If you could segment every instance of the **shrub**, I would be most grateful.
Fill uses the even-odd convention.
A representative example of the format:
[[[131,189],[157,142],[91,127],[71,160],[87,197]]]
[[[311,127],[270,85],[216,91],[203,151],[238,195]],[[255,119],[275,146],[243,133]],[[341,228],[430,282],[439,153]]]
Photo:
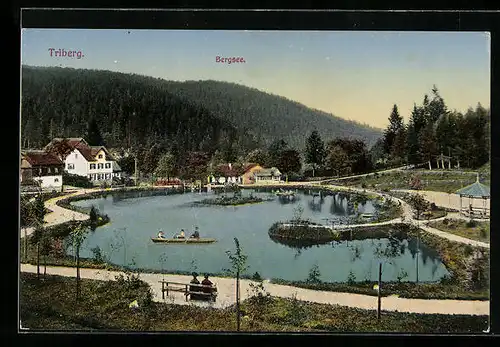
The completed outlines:
[[[473,228],[477,226],[477,222],[475,220],[471,219],[466,223],[466,227],[471,228]]]
[[[260,274],[258,273],[260,272],[255,272],[252,277],[252,280],[258,281],[262,281],[262,278]]]
[[[314,264],[312,268],[310,270],[306,282],[311,283],[321,283],[320,277],[320,273],[318,264]]]
[[[354,274],[351,269],[351,271],[349,271],[349,274],[347,278],[347,283],[350,285],[354,285],[356,281],[356,278]]]
[[[92,182],[86,176],[82,176],[74,174],[70,174],[66,172],[63,172],[63,181],[65,185],[68,185],[76,187],[85,188],[92,188],[93,186]]]
[[[93,254],[93,259],[95,263],[100,264],[104,263],[105,261],[105,259],[101,249],[99,246],[97,246],[91,249],[91,250]]]
[[[487,231],[485,227],[481,227],[480,232],[480,237],[484,239],[486,239],[488,235],[487,236]]]

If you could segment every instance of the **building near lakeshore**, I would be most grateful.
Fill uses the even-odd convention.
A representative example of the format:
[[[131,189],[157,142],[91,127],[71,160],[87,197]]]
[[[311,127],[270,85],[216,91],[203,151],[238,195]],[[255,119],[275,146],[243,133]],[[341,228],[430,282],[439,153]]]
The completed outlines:
[[[39,150],[28,150],[26,151],[21,151],[20,180],[22,189],[30,187],[36,190],[54,190],[58,191],[62,190],[63,182],[62,176],[64,168],[64,162],[54,154]]]
[[[91,146],[82,138],[55,138],[44,148],[48,152],[57,155],[64,161],[64,170],[68,173],[86,177],[95,184],[106,182],[110,182],[115,178],[122,178],[122,171],[116,160],[106,148],[105,146]]]

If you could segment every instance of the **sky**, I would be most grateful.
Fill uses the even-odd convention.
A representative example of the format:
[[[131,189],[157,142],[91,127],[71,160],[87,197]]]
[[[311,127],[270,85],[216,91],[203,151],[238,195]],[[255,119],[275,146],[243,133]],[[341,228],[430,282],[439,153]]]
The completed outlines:
[[[449,108],[463,112],[479,103],[488,108],[490,104],[490,34],[483,32],[398,32],[326,31],[240,31],[166,30],[40,29],[23,29],[21,40],[21,64],[35,66],[56,66],[117,71],[158,77],[168,80],[216,80],[238,83],[299,102],[309,107],[380,128],[386,128],[393,105],[397,104],[403,118],[407,120],[415,103],[421,104],[425,93],[429,94],[435,84]],[[242,57],[245,62],[228,64],[216,62],[216,57]],[[81,57],[63,57],[54,55],[57,49],[80,52]]]

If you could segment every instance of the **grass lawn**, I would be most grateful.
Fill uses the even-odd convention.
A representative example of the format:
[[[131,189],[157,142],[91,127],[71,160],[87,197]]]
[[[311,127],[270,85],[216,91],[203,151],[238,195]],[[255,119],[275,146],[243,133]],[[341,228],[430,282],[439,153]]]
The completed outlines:
[[[80,301],[75,301],[75,279],[56,276],[47,276],[45,280],[38,281],[35,274],[21,273],[20,298],[20,316],[23,327],[31,329],[56,330],[87,330],[184,331],[232,331],[236,330],[235,313],[233,307],[225,309],[201,308],[191,305],[180,305],[152,302],[148,286],[139,280],[108,281],[82,280],[82,293]],[[289,299],[274,298],[265,296],[260,298],[256,296],[242,303],[242,312],[241,331],[303,332],[402,332],[425,333],[467,333],[480,332],[488,326],[488,316],[448,315],[431,315],[382,312],[381,322],[376,321],[376,311],[357,309],[332,305],[318,304]],[[128,304],[137,299],[139,305],[139,309],[131,309]]]
[[[467,173],[451,170],[422,170],[418,170],[398,171],[379,174],[380,173],[374,173],[364,177],[335,181],[331,183],[370,189],[386,190],[397,189],[410,189],[410,179],[416,175],[421,179],[422,190],[435,191],[439,191],[451,193],[476,181],[476,175],[472,173]],[[490,178],[489,171],[481,168],[479,170],[484,179],[481,182],[489,186]]]
[[[489,243],[490,237],[490,222],[480,222],[472,221],[472,224],[470,221],[455,219],[443,219],[445,220],[434,222],[430,222],[429,226],[440,230],[470,239]]]

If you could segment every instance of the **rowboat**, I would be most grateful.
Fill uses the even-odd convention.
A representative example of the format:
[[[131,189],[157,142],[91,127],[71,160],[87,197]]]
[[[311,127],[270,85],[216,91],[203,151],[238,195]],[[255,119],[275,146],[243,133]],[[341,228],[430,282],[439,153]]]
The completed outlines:
[[[166,243],[187,244],[200,244],[211,243],[216,242],[216,239],[210,238],[187,238],[183,239],[175,238],[151,238],[151,240],[155,243]]]

